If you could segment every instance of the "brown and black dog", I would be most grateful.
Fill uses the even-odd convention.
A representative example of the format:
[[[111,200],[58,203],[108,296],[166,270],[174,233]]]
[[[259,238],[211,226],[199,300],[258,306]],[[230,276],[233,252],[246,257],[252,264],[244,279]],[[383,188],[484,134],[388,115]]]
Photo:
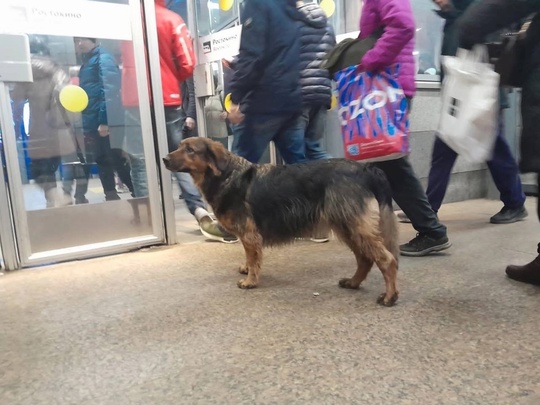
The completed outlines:
[[[246,254],[246,264],[240,268],[240,272],[248,276],[237,283],[240,288],[253,288],[257,286],[261,267],[263,246],[290,243],[300,236],[309,236],[320,225],[328,226],[354,252],[358,267],[353,277],[340,280],[338,285],[344,288],[357,289],[364,280],[375,262],[384,276],[386,291],[378,299],[378,303],[391,307],[398,299],[396,280],[398,265],[397,223],[393,212],[390,186],[383,172],[373,166],[342,159],[333,159],[302,164],[278,166],[253,164],[229,152],[220,143],[204,138],[190,138],[183,141],[177,150],[162,159],[168,170],[190,173],[223,227],[241,240]]]

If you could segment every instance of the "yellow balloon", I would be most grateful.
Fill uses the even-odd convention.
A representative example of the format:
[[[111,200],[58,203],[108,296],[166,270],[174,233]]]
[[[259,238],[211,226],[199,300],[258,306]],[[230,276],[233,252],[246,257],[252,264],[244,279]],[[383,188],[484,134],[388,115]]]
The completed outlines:
[[[333,110],[337,105],[337,97],[334,95],[332,95],[331,101],[331,105],[329,109],[329,110]]]
[[[228,93],[224,100],[224,105],[225,109],[229,114],[231,111],[232,102],[231,97],[231,93]]]
[[[321,9],[324,11],[327,17],[331,17],[334,13],[336,8],[336,5],[334,0],[322,0],[320,4]]]
[[[76,85],[68,85],[61,90],[59,94],[59,99],[61,104],[67,111],[74,112],[80,112],[84,110],[88,105],[88,96],[84,89]]]
[[[224,11],[227,11],[231,9],[234,3],[234,0],[220,0],[219,3],[220,9]]]

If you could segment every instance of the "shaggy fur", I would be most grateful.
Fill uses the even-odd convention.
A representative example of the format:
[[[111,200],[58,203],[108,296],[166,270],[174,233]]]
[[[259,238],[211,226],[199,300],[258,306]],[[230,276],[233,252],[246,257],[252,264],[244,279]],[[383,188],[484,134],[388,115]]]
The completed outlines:
[[[390,307],[397,301],[396,277],[398,266],[397,222],[393,212],[390,186],[382,171],[372,166],[341,159],[334,159],[303,164],[279,166],[253,164],[229,152],[219,143],[203,138],[190,138],[183,141],[178,149],[163,159],[165,166],[172,171],[189,172],[210,205],[223,227],[241,240],[246,254],[246,264],[240,268],[240,272],[248,276],[237,283],[240,288],[253,288],[257,286],[261,267],[263,246],[276,245],[292,242],[298,237],[311,235],[316,228],[323,226],[330,228],[354,253],[358,266],[354,277],[340,280],[339,287],[357,289],[364,280],[375,262],[384,276],[386,291],[378,299],[379,303]]]

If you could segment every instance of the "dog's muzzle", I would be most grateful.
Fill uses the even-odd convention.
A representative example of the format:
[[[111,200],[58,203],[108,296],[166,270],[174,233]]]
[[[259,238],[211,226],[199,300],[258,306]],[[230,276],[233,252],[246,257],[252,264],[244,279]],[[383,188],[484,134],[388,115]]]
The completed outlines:
[[[167,157],[162,158],[163,162],[165,166],[168,170],[171,170],[171,159],[169,155],[165,156]]]

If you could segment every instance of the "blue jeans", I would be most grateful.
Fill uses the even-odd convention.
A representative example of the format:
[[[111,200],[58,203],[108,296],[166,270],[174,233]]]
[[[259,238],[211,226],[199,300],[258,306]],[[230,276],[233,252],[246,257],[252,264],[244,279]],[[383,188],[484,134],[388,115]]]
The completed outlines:
[[[517,164],[504,137],[504,122],[500,116],[498,132],[495,144],[493,158],[487,164],[495,184],[500,193],[500,198],[504,205],[510,208],[519,208],[523,206],[526,198],[522,189],[522,185]],[[448,185],[452,169],[458,155],[455,151],[448,146],[437,136],[433,147],[431,167],[428,180],[428,185],[426,193],[430,204],[435,212],[439,210],[442,204]]]
[[[165,112],[168,146],[169,152],[175,151],[183,138],[182,130],[186,119],[186,115],[181,107],[165,107]],[[183,198],[191,214],[194,215],[196,209],[200,207],[206,210],[206,206],[200,194],[193,181],[193,179],[189,173],[174,172],[176,173],[173,173],[177,180],[182,193]]]
[[[260,114],[247,114],[243,123],[234,129],[233,152],[253,163],[258,163],[270,142],[274,141],[277,148],[286,163],[301,163],[306,161],[305,153],[304,132],[297,113],[293,114],[280,115]]]
[[[133,185],[133,194],[136,198],[148,196],[148,191],[146,166],[143,141],[143,137],[140,120],[140,112],[138,107],[133,108],[126,108],[125,115],[125,129],[126,133],[125,140],[126,145],[125,149],[130,156],[131,164],[131,178]]]
[[[331,157],[323,147],[321,141],[323,138],[326,130],[327,114],[327,108],[321,105],[322,106],[305,106],[302,114],[300,118],[300,124],[303,128],[305,133],[305,149],[307,160],[315,160],[330,159]]]

